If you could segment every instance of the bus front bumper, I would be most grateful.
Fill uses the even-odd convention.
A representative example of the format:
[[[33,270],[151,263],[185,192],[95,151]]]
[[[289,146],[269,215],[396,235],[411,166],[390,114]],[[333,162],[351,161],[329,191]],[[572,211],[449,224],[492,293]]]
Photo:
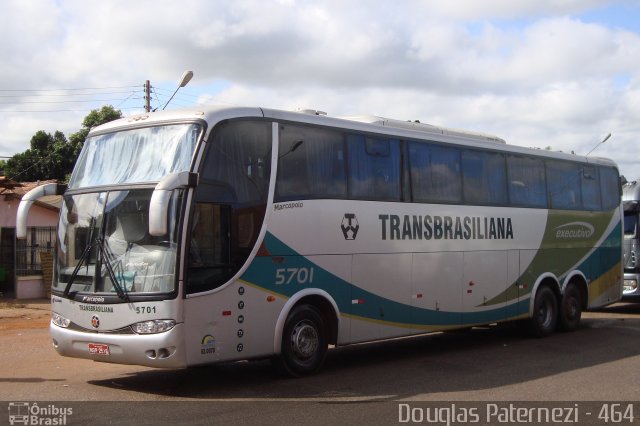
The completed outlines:
[[[52,338],[54,347],[61,356],[89,359],[100,362],[147,366],[161,368],[179,368],[186,367],[186,355],[184,350],[183,325],[179,323],[167,332],[147,335],[127,334],[89,333],[66,329],[50,323],[50,334]]]

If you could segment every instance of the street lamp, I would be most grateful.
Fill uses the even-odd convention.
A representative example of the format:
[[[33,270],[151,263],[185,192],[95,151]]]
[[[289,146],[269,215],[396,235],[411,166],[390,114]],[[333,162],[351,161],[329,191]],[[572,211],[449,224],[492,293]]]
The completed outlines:
[[[163,110],[165,109],[168,104],[173,98],[177,92],[181,87],[185,87],[192,78],[193,76],[193,72],[189,70],[184,72],[181,78],[179,86],[178,86],[169,99],[162,109]]]

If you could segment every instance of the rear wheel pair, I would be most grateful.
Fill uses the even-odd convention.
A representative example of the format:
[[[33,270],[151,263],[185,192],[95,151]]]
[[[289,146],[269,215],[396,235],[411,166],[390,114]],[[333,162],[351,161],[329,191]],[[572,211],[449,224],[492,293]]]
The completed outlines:
[[[529,328],[533,335],[540,337],[544,337],[549,335],[559,328],[564,331],[573,331],[578,327],[581,319],[582,307],[582,296],[577,286],[569,282],[559,304],[554,290],[547,286],[542,287],[536,292],[534,303],[533,314],[528,323]]]

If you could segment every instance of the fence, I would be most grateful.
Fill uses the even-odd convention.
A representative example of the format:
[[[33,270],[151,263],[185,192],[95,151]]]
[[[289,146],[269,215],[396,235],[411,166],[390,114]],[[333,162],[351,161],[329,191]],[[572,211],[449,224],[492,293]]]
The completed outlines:
[[[15,272],[16,276],[43,275],[42,258],[41,253],[52,253],[54,247],[56,235],[56,227],[29,227],[27,230],[27,236],[25,240],[16,240],[16,267]]]

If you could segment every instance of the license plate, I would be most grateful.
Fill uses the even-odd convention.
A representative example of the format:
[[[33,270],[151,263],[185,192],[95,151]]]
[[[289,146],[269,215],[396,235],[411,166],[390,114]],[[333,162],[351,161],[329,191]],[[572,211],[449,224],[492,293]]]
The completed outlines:
[[[105,344],[88,343],[89,354],[102,355],[110,355],[109,346]]]

